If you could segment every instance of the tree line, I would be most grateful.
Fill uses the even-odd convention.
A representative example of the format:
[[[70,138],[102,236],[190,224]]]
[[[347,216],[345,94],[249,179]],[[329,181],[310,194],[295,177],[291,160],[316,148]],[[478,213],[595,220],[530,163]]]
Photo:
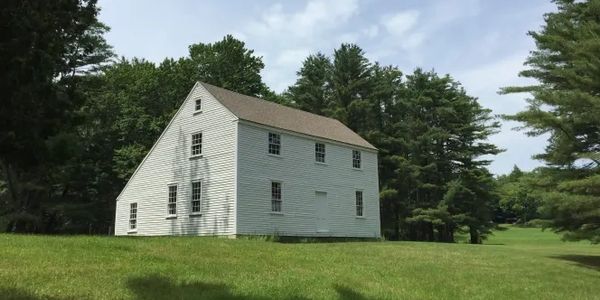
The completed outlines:
[[[241,41],[229,35],[216,42],[189,45],[187,56],[155,63],[138,58],[118,58],[102,36],[110,29],[97,20],[98,9],[95,1],[60,0],[49,3],[33,1],[10,2],[1,9],[2,34],[0,49],[2,71],[0,80],[4,93],[0,115],[0,231],[15,232],[104,234],[110,231],[114,216],[115,198],[176,111],[195,82],[199,80],[242,93],[340,120],[378,148],[382,231],[387,239],[454,242],[457,234],[468,235],[470,243],[480,243],[496,225],[500,215],[523,219],[544,218],[545,224],[575,239],[593,239],[594,234],[585,233],[594,217],[575,224],[575,217],[561,210],[561,200],[594,206],[600,193],[594,189],[598,174],[598,120],[589,109],[598,109],[593,68],[598,65],[593,38],[599,23],[594,17],[594,2],[557,1],[559,12],[546,15],[548,25],[539,32],[531,33],[541,50],[533,52],[522,75],[537,78],[540,86],[507,88],[503,92],[530,92],[534,97],[528,110],[508,118],[523,122],[532,129],[531,134],[553,133],[548,152],[539,157],[550,164],[537,171],[536,184],[521,183],[523,175],[496,178],[488,171],[489,157],[502,151],[486,139],[500,129],[498,120],[450,76],[420,69],[405,74],[395,66],[370,61],[357,44],[342,44],[330,53],[314,53],[303,61],[295,83],[281,93],[274,92],[262,80],[263,60]],[[506,199],[524,199],[519,195],[536,190],[534,213]],[[566,50],[553,34],[582,44]],[[563,70],[551,65],[559,58]],[[586,17],[589,25],[575,25]],[[552,51],[566,51],[553,58]],[[568,52],[576,49],[579,56]]]

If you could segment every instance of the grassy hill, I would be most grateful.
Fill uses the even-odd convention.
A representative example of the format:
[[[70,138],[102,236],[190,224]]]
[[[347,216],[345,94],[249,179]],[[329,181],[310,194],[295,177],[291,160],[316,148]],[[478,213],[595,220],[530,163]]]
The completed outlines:
[[[506,231],[498,232],[484,245],[420,243],[416,242],[374,242],[286,244],[254,240],[231,240],[220,238],[171,237],[147,238],[126,238],[75,236],[71,237],[0,235],[0,299],[123,299],[427,299],[600,299],[600,247],[584,243],[562,243],[555,234],[534,229],[512,228]]]

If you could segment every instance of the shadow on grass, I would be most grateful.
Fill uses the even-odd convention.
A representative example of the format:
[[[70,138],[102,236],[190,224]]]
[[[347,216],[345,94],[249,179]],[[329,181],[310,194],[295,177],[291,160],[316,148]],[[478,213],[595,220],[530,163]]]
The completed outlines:
[[[369,298],[350,288],[341,285],[337,285],[334,287],[338,295],[340,300],[369,300],[372,298]]]
[[[133,292],[135,299],[215,299],[219,300],[224,299],[247,299],[256,300],[271,299],[273,298],[251,296],[239,295],[233,294],[228,286],[224,284],[206,283],[200,282],[184,283],[180,284],[164,276],[156,275],[151,275],[146,277],[130,279],[127,283],[128,288]],[[294,300],[302,300],[307,298],[301,297],[291,297],[285,299]]]
[[[43,300],[41,299],[58,300],[59,300],[64,298],[57,297],[37,296],[27,291],[14,288],[0,288],[0,299],[13,300]]]
[[[567,261],[574,262],[579,266],[592,269],[593,270],[600,271],[600,256],[590,255],[560,255],[556,256],[552,256],[552,258],[563,260]]]

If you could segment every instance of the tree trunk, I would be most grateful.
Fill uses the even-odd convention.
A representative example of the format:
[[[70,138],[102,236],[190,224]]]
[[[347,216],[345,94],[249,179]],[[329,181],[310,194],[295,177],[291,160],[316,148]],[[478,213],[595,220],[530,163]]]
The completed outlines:
[[[470,238],[470,243],[473,244],[480,244],[481,242],[480,236],[478,231],[477,230],[474,226],[469,226]]]

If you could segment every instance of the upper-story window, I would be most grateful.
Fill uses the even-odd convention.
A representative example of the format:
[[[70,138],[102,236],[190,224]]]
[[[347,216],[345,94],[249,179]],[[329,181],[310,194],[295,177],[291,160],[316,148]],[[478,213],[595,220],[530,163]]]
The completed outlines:
[[[353,168],[360,169],[361,167],[361,152],[357,150],[352,150],[352,164]]]
[[[195,100],[195,112],[199,112],[202,111],[202,100],[200,98]]]
[[[362,217],[364,214],[363,191],[356,191],[355,194],[356,215],[357,216]]]
[[[315,161],[318,162],[325,163],[325,156],[326,152],[325,148],[325,144],[321,143],[315,143]]]
[[[136,230],[137,228],[137,203],[130,203],[130,207],[129,224],[129,229],[132,230]]]
[[[177,214],[177,185],[173,184],[175,185],[169,185],[168,188],[168,201],[167,208],[168,214],[169,216],[173,216]]]
[[[281,182],[272,181],[271,184],[271,196],[272,212],[281,212],[282,197],[282,193]]]
[[[280,134],[274,133],[269,132],[268,137],[268,143],[269,141],[268,148],[268,152],[269,154],[280,155],[281,147],[281,138]]]
[[[192,192],[191,203],[192,213],[200,213],[201,211],[201,207],[202,187],[202,181],[198,180],[199,181],[193,181],[192,184]]]
[[[192,134],[191,142],[192,140],[191,147],[191,156],[198,156],[202,154],[202,133],[200,132],[198,133]]]

